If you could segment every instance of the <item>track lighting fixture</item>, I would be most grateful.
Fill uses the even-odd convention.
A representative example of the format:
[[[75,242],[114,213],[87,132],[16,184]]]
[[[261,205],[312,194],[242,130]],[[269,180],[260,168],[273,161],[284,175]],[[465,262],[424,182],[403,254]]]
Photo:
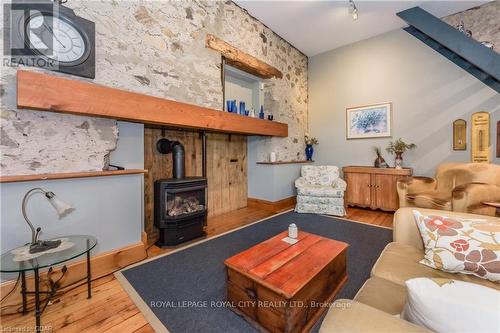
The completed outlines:
[[[349,12],[352,16],[353,20],[357,20],[358,18],[358,9],[353,0],[349,0]]]

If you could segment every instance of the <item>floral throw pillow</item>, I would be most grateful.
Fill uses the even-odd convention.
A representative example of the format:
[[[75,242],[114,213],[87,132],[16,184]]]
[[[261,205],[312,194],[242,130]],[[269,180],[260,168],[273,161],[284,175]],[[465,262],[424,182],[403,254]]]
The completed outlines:
[[[414,215],[425,246],[425,257],[419,262],[425,265],[448,272],[470,274],[493,281],[500,281],[500,222],[485,219],[455,218],[445,216],[425,215],[414,209]]]

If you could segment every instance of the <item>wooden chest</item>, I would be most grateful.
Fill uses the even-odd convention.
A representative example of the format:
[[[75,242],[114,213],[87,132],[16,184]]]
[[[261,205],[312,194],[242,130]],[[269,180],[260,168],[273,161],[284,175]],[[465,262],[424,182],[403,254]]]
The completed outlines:
[[[335,296],[347,280],[346,264],[347,244],[304,232],[299,232],[298,242],[292,245],[282,241],[288,232],[284,232],[228,259],[225,262],[227,269],[227,297],[232,305],[232,309],[261,331],[290,333],[301,332],[308,332],[328,307]]]

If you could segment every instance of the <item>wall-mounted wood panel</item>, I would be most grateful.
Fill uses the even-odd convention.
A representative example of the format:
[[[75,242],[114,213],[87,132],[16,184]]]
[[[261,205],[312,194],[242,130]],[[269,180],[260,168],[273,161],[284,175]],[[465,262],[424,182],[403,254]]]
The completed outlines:
[[[245,207],[247,203],[247,155],[246,136],[210,133],[207,136],[207,169],[208,191],[208,201],[209,217]],[[156,143],[162,136],[162,129],[150,128],[144,128],[144,165],[150,171],[145,176],[144,192],[145,196],[145,230],[150,240],[158,237],[158,231],[154,225],[154,180],[172,177],[172,154],[163,155],[157,152]],[[181,142],[185,146],[186,158],[185,162],[186,170],[186,176],[201,176],[202,172],[201,149],[201,140],[199,133],[185,131],[165,130],[165,138]],[[217,219],[211,219],[208,224],[217,224]],[[214,225],[209,225],[208,228],[214,228]]]
[[[202,129],[217,132],[223,132],[247,135],[280,136],[285,138],[288,134],[288,125],[274,121],[264,120],[180,102],[107,87],[87,82],[29,71],[17,70],[17,107],[21,108],[109,118],[147,124],[181,128]]]

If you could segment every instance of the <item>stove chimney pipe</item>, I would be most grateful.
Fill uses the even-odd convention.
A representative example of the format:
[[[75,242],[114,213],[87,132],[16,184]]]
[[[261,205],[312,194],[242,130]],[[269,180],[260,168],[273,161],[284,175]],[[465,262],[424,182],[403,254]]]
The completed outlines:
[[[157,149],[160,153],[165,154],[172,153],[173,167],[173,178],[177,179],[181,179],[185,178],[185,151],[183,146],[180,142],[176,141],[171,141],[167,139],[163,138],[157,141]]]
[[[184,148],[182,144],[176,141],[175,141],[172,148],[173,154],[173,177],[177,179],[181,179],[185,178],[185,152]]]

